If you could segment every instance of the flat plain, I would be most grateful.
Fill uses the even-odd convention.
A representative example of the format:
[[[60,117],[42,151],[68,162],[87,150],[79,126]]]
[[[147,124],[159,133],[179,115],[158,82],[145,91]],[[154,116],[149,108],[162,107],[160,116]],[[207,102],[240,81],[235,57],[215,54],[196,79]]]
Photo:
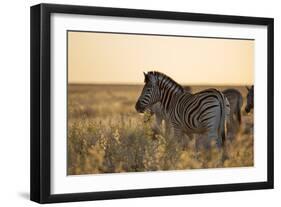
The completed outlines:
[[[200,135],[192,139],[184,137],[186,144],[180,147],[176,142],[165,135],[163,127],[160,131],[155,132],[153,125],[155,117],[148,117],[148,114],[138,114],[135,109],[135,104],[141,92],[143,86],[139,85],[96,85],[68,84],[68,108],[67,151],[67,171],[68,175],[127,172],[136,172],[166,170],[177,170],[230,167],[248,167],[254,165],[254,160],[253,113],[246,114],[244,110],[246,102],[246,95],[247,91],[244,86],[221,86],[217,87],[213,86],[191,86],[192,93],[208,88],[215,88],[222,90],[229,88],[234,88],[240,91],[243,97],[242,118],[242,123],[239,129],[233,125],[227,134],[226,144],[224,148],[220,149],[213,147],[209,149],[198,147],[198,143],[204,141],[205,137]]]

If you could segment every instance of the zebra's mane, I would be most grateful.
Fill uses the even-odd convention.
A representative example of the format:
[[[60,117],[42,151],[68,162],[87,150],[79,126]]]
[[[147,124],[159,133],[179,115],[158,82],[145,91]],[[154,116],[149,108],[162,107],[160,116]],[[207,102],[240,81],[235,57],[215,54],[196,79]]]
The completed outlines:
[[[171,85],[175,86],[176,89],[181,92],[184,92],[184,88],[179,84],[171,78],[168,76],[160,72],[156,71],[150,71],[149,70],[148,75],[152,75],[153,76],[158,80],[158,84],[161,88],[165,88],[167,85],[171,86]]]

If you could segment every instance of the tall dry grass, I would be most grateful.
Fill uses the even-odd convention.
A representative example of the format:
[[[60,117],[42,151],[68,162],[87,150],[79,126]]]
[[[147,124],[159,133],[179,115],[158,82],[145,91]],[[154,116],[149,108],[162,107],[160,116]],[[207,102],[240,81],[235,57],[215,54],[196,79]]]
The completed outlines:
[[[133,107],[141,90],[141,86],[122,86],[100,85],[69,85],[68,92],[68,120],[67,163],[68,175],[103,173],[132,172],[152,171],[161,170],[174,170],[208,168],[252,166],[253,166],[253,114],[247,115],[243,114],[243,125],[238,133],[229,132],[225,148],[219,149],[215,147],[208,149],[198,146],[200,139],[204,141],[204,136],[198,136],[191,140],[187,137],[183,138],[187,144],[183,146],[168,137],[163,137],[164,129],[159,133],[155,133],[152,127],[154,117],[148,117],[148,114],[142,115],[138,114]],[[193,91],[204,89],[200,87],[192,87]],[[242,92],[244,97],[246,92],[243,88],[237,88]]]

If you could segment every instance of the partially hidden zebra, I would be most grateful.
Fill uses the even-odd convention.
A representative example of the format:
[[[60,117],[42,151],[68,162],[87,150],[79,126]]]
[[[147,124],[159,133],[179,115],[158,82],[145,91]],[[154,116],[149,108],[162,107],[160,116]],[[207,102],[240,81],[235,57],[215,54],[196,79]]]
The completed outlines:
[[[248,91],[246,100],[247,100],[246,106],[245,109],[246,113],[249,113],[254,107],[254,87],[253,85],[249,88],[250,87],[246,87]]]
[[[206,133],[208,138],[209,143],[214,139],[219,147],[224,143],[225,139],[226,109],[228,102],[225,96],[219,91],[215,89],[207,89],[194,94],[185,92],[182,86],[166,75],[162,73],[154,71],[147,72],[149,73],[144,73],[145,79],[145,85],[135,107],[138,112],[143,113],[146,109],[159,102],[162,110],[164,111],[165,120],[169,126],[170,130],[170,137],[182,139],[183,135],[201,134]]]
[[[230,107],[230,111],[229,116],[227,122],[227,127],[228,131],[232,131],[235,133],[239,131],[242,122],[241,111],[241,110],[243,103],[243,98],[241,94],[238,90],[231,88],[230,89],[226,89],[221,92],[227,97]]]

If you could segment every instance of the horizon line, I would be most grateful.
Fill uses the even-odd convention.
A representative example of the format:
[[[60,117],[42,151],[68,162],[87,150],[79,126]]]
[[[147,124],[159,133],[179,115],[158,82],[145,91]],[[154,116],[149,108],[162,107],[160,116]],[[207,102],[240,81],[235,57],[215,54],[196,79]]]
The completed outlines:
[[[67,85],[109,85],[130,86],[137,86],[144,85],[144,83],[98,83],[82,82],[68,82]],[[249,83],[233,84],[210,84],[206,83],[200,84],[190,84],[180,83],[180,85],[189,86],[245,86],[254,85],[254,83]]]

